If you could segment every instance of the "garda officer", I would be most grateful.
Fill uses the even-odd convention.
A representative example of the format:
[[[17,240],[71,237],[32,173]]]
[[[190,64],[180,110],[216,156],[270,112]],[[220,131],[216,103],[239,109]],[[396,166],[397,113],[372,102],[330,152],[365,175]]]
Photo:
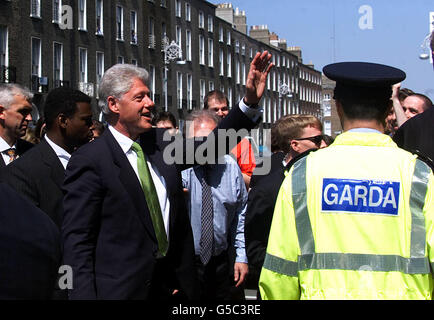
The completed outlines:
[[[383,134],[391,93],[391,85],[405,80],[405,73],[398,69],[371,63],[349,62],[329,65],[324,68],[324,74],[336,82],[334,97],[344,131],[330,147],[316,151],[295,163],[282,184],[275,208],[266,255],[259,282],[260,292],[263,299],[432,299],[433,286],[430,263],[434,263],[434,201],[433,197],[434,179],[431,169],[415,155],[398,148],[388,135]]]

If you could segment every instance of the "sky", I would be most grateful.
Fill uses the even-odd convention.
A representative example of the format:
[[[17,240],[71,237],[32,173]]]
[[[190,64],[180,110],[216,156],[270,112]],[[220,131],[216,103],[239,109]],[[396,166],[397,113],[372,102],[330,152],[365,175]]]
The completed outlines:
[[[434,71],[430,60],[420,60],[419,55],[424,51],[421,47],[424,39],[430,32],[430,24],[429,13],[434,11],[434,1],[430,0],[303,0],[232,0],[218,1],[212,0],[211,3],[216,4],[224,2],[231,2],[235,8],[246,11],[248,29],[253,25],[268,25],[270,32],[274,32],[282,39],[286,39],[288,46],[301,46],[303,63],[313,63],[316,69],[322,71],[323,67],[329,63],[347,61],[361,61],[385,64],[399,68],[406,72],[407,78],[402,82],[402,86],[427,95],[434,101]],[[372,16],[367,15],[368,11],[361,6],[368,6],[372,9]]]

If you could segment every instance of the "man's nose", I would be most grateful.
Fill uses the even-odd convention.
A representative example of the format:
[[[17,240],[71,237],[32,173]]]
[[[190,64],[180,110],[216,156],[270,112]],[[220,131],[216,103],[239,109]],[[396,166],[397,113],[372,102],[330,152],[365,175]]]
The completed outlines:
[[[26,121],[32,121],[32,115],[29,113],[25,118]]]
[[[151,108],[155,106],[155,104],[152,99],[148,96],[146,96],[146,98],[144,100],[145,106],[149,108],[150,106]]]

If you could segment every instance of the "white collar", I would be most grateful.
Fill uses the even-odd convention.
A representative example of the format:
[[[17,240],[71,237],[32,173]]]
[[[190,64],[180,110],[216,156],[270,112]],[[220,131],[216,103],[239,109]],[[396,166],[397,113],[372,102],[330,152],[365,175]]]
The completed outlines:
[[[123,134],[121,133],[112,126],[108,124],[108,128],[113,135],[115,139],[119,144],[121,148],[125,154],[130,150],[134,141]]]
[[[11,148],[15,148],[16,150],[17,146],[17,143],[16,143],[12,146],[10,146],[0,135],[0,153],[1,153]]]
[[[65,150],[61,147],[59,146],[50,139],[49,138],[45,133],[44,138],[47,142],[52,148],[58,157],[64,157],[68,159],[72,156]]]

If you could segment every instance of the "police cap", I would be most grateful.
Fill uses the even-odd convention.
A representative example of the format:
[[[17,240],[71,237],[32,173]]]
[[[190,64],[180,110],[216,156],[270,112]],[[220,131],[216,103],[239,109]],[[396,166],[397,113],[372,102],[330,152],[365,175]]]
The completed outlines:
[[[390,98],[392,91],[391,86],[402,81],[406,78],[405,72],[399,69],[385,65],[365,62],[342,62],[327,65],[323,69],[323,73],[330,79],[336,81],[336,85],[334,95],[334,99],[343,99],[347,98],[358,99],[385,99]]]

